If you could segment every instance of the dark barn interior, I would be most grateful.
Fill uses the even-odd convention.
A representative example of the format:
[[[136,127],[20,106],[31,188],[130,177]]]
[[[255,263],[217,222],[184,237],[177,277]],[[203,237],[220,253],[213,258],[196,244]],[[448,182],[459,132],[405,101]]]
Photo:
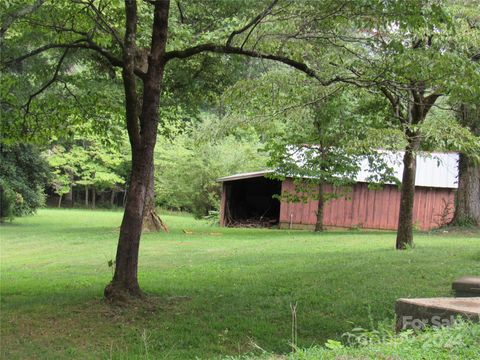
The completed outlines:
[[[225,182],[226,199],[225,210],[225,225],[230,226],[244,226],[267,227],[275,225],[279,223],[280,211],[280,201],[273,195],[280,195],[281,191],[281,181],[269,179],[262,177],[251,178]]]

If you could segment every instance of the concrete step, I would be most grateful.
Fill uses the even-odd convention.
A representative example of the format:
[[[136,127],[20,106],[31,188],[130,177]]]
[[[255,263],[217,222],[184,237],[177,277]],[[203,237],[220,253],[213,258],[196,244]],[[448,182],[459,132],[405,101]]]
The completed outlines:
[[[480,297],[480,276],[465,276],[458,279],[453,282],[452,287],[456,297]]]
[[[397,318],[396,323],[396,330],[399,331],[406,329],[420,330],[426,326],[447,326],[452,324],[458,315],[465,319],[476,322],[480,322],[480,297],[465,297],[463,298],[417,298],[411,299],[403,298],[396,301],[395,309]]]

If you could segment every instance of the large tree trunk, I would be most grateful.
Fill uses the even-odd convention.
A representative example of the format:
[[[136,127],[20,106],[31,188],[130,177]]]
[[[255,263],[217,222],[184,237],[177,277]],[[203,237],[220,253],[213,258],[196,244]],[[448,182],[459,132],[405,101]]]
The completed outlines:
[[[143,224],[143,232],[154,232],[162,230],[168,233],[168,229],[159,216],[156,211],[155,195],[154,186],[154,167],[151,171],[145,202],[145,206]]]
[[[140,297],[142,293],[139,286],[137,276],[139,247],[145,208],[145,202],[154,164],[153,159],[158,123],[158,110],[165,63],[163,57],[165,50],[167,38],[169,4],[168,0],[154,2],[154,13],[150,51],[148,57],[148,67],[147,72],[142,79],[143,88],[141,102],[137,90],[137,83],[135,71],[136,36],[138,16],[136,0],[127,0],[125,4],[126,17],[124,53],[122,77],[125,91],[127,128],[132,151],[132,164],[130,182],[123,219],[121,224],[115,264],[115,271],[112,281],[106,287],[104,293],[106,298],[113,301],[124,300],[130,297]]]
[[[405,150],[403,161],[404,168],[402,178],[400,207],[396,243],[396,249],[405,249],[409,246],[413,246],[413,213],[415,189],[416,165],[416,153],[419,147],[419,139],[417,134],[409,134],[408,139],[408,144]]]
[[[454,225],[471,225],[480,226],[480,166],[476,164],[464,154],[460,154],[458,168],[459,172],[458,179],[458,187],[455,204],[455,214],[452,223]]]
[[[115,262],[115,270],[113,278],[111,282],[105,289],[105,297],[114,300],[123,300],[131,296],[140,297],[141,293],[137,278],[138,258],[140,238],[142,229],[144,205],[148,182],[144,180],[149,178],[150,174],[151,164],[153,160],[153,146],[149,146],[142,151],[137,150],[132,152],[132,165],[130,186],[127,195],[126,205],[122,222],[120,229],[120,233]]]
[[[480,226],[480,165],[467,156],[469,154],[460,154],[458,169],[458,188],[455,203],[455,214],[452,223],[454,225],[473,225]],[[475,108],[466,104],[461,104],[458,114],[458,121],[464,126],[468,127],[474,135],[480,136],[480,107]]]
[[[324,205],[325,201],[324,196],[324,186],[323,182],[319,183],[318,204],[316,216],[315,232],[320,232],[324,230],[323,220],[324,210]]]

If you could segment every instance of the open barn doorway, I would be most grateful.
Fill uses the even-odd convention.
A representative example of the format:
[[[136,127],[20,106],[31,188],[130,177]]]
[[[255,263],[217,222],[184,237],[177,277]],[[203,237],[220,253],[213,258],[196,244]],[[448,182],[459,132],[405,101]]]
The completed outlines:
[[[280,202],[275,195],[281,195],[281,181],[269,179],[262,177],[252,178],[230,181],[224,183],[225,198],[224,221],[225,226],[254,227],[271,227],[279,224],[280,212]]]

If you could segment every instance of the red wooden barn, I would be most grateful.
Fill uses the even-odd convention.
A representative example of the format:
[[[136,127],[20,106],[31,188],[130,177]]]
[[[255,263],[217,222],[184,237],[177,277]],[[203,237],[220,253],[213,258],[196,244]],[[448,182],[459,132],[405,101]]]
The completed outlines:
[[[281,228],[304,229],[313,229],[316,221],[317,200],[310,199],[306,202],[280,202],[275,196],[287,191],[291,193],[295,191],[293,178],[287,178],[283,181],[268,178],[273,171],[268,170],[257,172],[237,174],[218,179],[223,185],[220,216],[222,226],[247,226],[251,223],[256,224],[259,220],[265,225],[277,225]],[[345,196],[328,201],[324,210],[324,225],[330,227],[381,229],[396,230],[398,222],[400,192],[397,185],[388,184],[379,189],[369,189],[366,179],[369,175],[368,166],[366,162],[357,177],[356,182]],[[456,185],[458,155],[454,153],[430,153],[417,155],[417,167],[414,212],[414,223],[418,229],[427,230],[441,226],[453,217],[453,204]],[[401,161],[403,152],[388,153],[390,166],[394,168],[397,178],[401,179],[403,168]]]

